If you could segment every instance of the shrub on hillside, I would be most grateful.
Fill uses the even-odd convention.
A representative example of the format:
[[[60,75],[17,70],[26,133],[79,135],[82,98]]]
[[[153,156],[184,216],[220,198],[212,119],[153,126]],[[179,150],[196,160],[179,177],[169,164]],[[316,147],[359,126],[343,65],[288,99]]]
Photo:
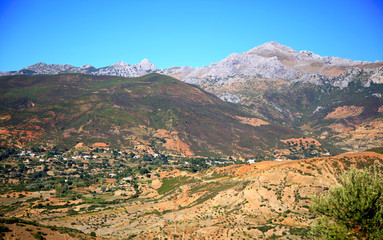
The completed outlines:
[[[356,169],[351,169],[350,172],[343,174],[340,180],[340,185],[334,187],[329,190],[328,194],[320,197],[313,197],[313,203],[311,207],[312,210],[323,216],[312,226],[312,235],[317,238],[330,239],[383,239],[383,183],[382,172],[376,167],[373,168],[367,168],[361,171]]]

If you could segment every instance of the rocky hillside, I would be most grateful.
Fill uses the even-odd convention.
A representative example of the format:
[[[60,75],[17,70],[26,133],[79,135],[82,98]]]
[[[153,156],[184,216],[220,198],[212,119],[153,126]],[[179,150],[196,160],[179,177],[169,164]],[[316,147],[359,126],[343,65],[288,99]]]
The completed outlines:
[[[342,148],[346,151],[362,151],[372,147],[379,147],[383,139],[381,134],[383,118],[383,84],[372,84],[368,87],[358,80],[350,83],[349,87],[341,88],[328,85],[315,85],[308,83],[293,83],[283,80],[275,80],[255,78],[248,78],[242,81],[230,83],[221,86],[207,83],[200,86],[222,98],[239,104],[246,107],[261,118],[273,122],[277,122],[303,131],[306,135]]]
[[[137,78],[130,78],[73,74],[22,76],[6,76],[0,78],[1,105],[0,110],[1,145],[18,146],[33,145],[50,147],[57,146],[71,148],[80,142],[89,146],[96,142],[106,142],[111,146],[129,151],[182,155],[183,156],[213,156],[245,158],[273,156],[273,150],[288,145],[280,140],[303,136],[299,131],[259,118],[240,106],[230,104],[196,87],[167,76],[154,73]],[[322,152],[327,152],[326,148],[317,148]]]
[[[233,53],[223,60],[205,67],[193,69],[189,68],[176,68],[166,69],[161,72],[172,75],[187,82],[195,84],[204,84],[213,82],[218,86],[233,82],[237,82],[250,77],[254,77],[268,79],[278,79],[290,81],[307,82],[318,84],[330,84],[334,86],[347,87],[348,83],[359,76],[363,75],[364,79],[364,83],[367,87],[371,82],[378,83],[383,83],[383,62],[375,62],[375,63],[356,61],[334,57],[322,57],[311,52],[307,51],[296,51],[289,47],[280,44],[276,42],[269,42],[241,54]]]

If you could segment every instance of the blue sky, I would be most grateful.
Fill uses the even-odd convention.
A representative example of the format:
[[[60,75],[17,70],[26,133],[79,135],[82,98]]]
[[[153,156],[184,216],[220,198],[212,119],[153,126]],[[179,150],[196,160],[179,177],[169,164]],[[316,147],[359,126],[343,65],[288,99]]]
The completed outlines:
[[[319,1],[281,0],[258,1],[254,0],[195,0],[191,1],[173,0],[155,1],[147,0],[133,1],[113,0],[103,1],[67,0],[63,1],[23,0],[2,0],[0,4],[0,71],[16,70],[38,62],[53,64],[71,64],[75,66],[90,64],[96,67],[102,67],[121,61],[133,64],[147,58],[158,67],[164,68],[176,65],[198,67],[219,61],[234,52],[243,52],[269,41],[277,41],[298,50],[308,50],[323,56],[335,56],[357,60],[370,61],[383,60],[383,1],[379,0],[323,0]]]

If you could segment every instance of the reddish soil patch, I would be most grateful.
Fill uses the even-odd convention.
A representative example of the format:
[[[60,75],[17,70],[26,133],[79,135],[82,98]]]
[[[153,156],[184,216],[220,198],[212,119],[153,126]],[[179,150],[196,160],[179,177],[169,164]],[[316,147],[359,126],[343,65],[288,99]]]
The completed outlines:
[[[162,145],[167,149],[183,153],[186,156],[194,156],[194,154],[191,150],[189,146],[179,138],[178,133],[177,131],[170,132],[164,129],[158,129],[157,132],[160,138],[165,138],[167,142]]]
[[[346,72],[346,69],[344,69],[336,67],[330,67],[332,68],[322,70],[322,74],[323,74],[328,77],[336,77],[345,72]]]
[[[381,67],[383,64],[381,63],[371,63],[367,64],[361,64],[356,67],[358,67],[362,69],[367,68],[374,68]]]
[[[329,126],[333,132],[340,133],[348,132],[349,131],[353,129],[353,127],[342,125],[344,124],[338,123],[337,124],[333,124]]]
[[[0,116],[0,120],[10,120],[11,119],[11,115],[10,114],[6,114],[8,115]]]
[[[246,124],[256,127],[258,127],[262,125],[268,125],[269,123],[263,120],[256,118],[250,118],[237,116],[235,117],[241,121],[239,122]]]
[[[342,106],[344,107],[339,107],[337,108],[332,112],[328,114],[325,118],[326,119],[331,119],[329,118],[335,119],[339,119],[351,117],[360,115],[363,111],[364,109],[363,107],[351,106]]]
[[[116,182],[116,179],[109,178],[105,178],[105,180],[107,183],[111,183]]]
[[[162,178],[171,177],[176,177],[181,175],[185,175],[187,173],[185,172],[181,172],[180,170],[176,169],[171,171],[161,172],[159,173],[160,175],[161,180]]]
[[[83,146],[85,145],[81,142],[75,145],[75,147],[76,149],[81,148],[85,147]]]
[[[73,233],[70,235],[67,233],[61,233],[58,231],[54,231],[49,228],[40,226],[36,226],[27,224],[13,224],[3,224],[10,229],[10,232],[4,232],[4,239],[11,239],[34,240],[38,239],[55,240],[66,240],[87,239],[87,240],[94,239],[102,239],[98,237],[93,237],[80,233]],[[37,237],[41,236],[41,238]]]
[[[106,143],[99,142],[92,144],[92,147],[97,148],[101,148],[108,147],[110,146]]]
[[[9,130],[5,129],[0,129],[0,135],[7,135],[11,132]]]

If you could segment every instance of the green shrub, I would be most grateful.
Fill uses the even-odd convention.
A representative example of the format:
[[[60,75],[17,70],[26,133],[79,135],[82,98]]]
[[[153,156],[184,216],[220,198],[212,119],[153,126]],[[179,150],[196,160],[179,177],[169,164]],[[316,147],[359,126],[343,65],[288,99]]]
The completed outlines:
[[[312,226],[312,235],[318,238],[333,239],[383,239],[383,183],[382,172],[376,168],[367,168],[362,171],[351,169],[350,172],[343,174],[340,180],[340,185],[334,187],[329,190],[328,194],[320,197],[313,197],[313,204],[310,208],[323,216]]]

